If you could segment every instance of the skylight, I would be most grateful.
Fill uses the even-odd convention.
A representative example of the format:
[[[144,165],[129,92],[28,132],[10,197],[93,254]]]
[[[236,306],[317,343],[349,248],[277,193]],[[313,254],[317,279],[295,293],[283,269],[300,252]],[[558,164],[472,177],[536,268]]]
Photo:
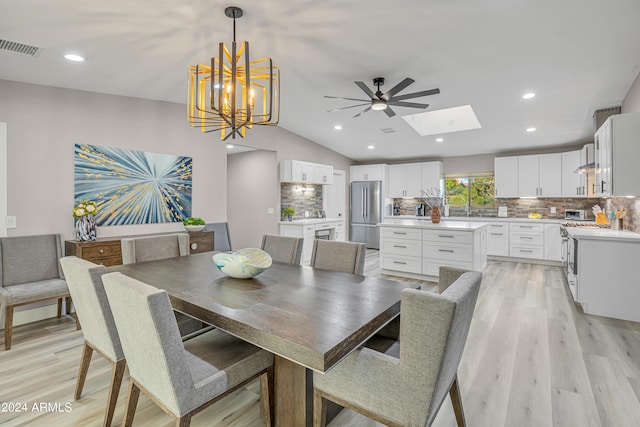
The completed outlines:
[[[408,124],[414,128],[419,135],[424,136],[449,133],[482,128],[473,110],[469,104],[462,106],[404,116],[402,117]]]

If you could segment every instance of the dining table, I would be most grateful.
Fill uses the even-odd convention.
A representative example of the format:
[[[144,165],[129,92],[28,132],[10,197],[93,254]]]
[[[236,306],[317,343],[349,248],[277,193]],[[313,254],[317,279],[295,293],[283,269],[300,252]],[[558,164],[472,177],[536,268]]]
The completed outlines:
[[[274,421],[276,426],[298,427],[312,425],[313,411],[312,371],[324,373],[357,348],[384,326],[399,315],[401,290],[413,285],[381,278],[343,273],[303,266],[275,262],[258,276],[248,279],[231,278],[218,270],[212,260],[213,251],[180,257],[109,267],[108,272],[119,272],[153,286],[167,291],[173,308],[223,330],[274,354]]]

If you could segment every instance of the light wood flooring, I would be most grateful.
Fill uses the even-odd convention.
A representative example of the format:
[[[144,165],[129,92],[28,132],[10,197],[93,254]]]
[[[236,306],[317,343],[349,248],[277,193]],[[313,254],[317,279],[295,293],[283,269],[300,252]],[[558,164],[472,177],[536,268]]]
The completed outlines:
[[[465,412],[469,426],[640,426],[640,324],[581,314],[572,303],[560,268],[530,264],[491,261],[486,271],[465,351],[459,370],[459,378]],[[82,399],[72,401],[82,343],[82,331],[76,331],[73,319],[66,317],[16,327],[12,350],[0,352],[0,404],[27,403],[27,412],[0,412],[0,426],[101,426],[108,388],[110,365],[94,353]],[[193,418],[192,426],[225,426],[246,427],[263,425],[259,417],[258,386],[257,381],[214,405]],[[147,398],[141,395],[136,416],[135,426],[173,426],[172,420]],[[381,425],[348,411],[342,411],[330,426],[371,427]],[[446,399],[433,426],[455,426],[455,420],[449,399]],[[380,275],[377,251],[367,251],[365,274]],[[121,424],[128,382],[125,376],[114,420],[114,427]],[[50,408],[34,411],[33,404],[49,404]],[[65,403],[70,403],[70,411],[65,413]],[[434,284],[423,283],[431,290]]]

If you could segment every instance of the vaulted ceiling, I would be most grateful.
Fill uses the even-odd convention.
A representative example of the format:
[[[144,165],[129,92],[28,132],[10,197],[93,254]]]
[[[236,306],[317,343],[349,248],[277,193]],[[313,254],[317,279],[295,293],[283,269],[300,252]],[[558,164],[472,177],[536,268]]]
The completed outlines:
[[[253,59],[269,55],[281,71],[281,126],[356,160],[401,159],[465,155],[567,146],[590,140],[593,132],[592,113],[597,109],[620,105],[640,70],[640,3],[636,0],[597,1],[593,0],[535,1],[520,0],[454,1],[415,0],[383,1],[238,0],[233,4],[244,8],[244,16],[237,21],[237,40],[249,40]],[[114,0],[106,1],[56,0],[3,0],[0,6],[0,39],[38,46],[42,51],[34,57],[0,50],[0,79],[182,103],[186,101],[187,66],[207,62],[217,53],[217,43],[232,41],[232,21],[223,15],[227,4],[216,0]],[[323,97],[327,95],[360,98],[365,94],[352,82],[361,80],[371,87],[373,77],[386,77],[383,92],[407,76],[415,80],[402,94],[439,87],[441,94],[412,100],[430,104],[426,112],[471,104],[482,129],[421,137],[400,117],[422,111],[394,106],[395,118],[375,110],[353,119],[359,108],[328,112],[354,103]],[[84,63],[71,63],[62,57],[70,51],[87,57]],[[527,101],[521,97],[526,92],[536,92],[536,97]],[[220,143],[217,135],[211,134],[212,142]],[[524,132],[534,126],[536,132]]]

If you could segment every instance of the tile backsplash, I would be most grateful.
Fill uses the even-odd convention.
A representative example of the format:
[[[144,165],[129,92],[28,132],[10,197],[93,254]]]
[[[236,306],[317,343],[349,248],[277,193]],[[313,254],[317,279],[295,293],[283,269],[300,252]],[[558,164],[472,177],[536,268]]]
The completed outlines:
[[[623,224],[624,229],[640,233],[640,198],[613,197],[608,199],[604,198],[552,198],[522,199],[518,198],[508,199],[498,199],[495,207],[485,208],[471,208],[468,216],[477,217],[497,217],[498,206],[506,206],[508,218],[526,218],[530,212],[537,211],[546,219],[564,219],[565,209],[576,209],[591,210],[594,205],[599,205],[609,213],[613,209],[619,209],[623,207],[628,211],[624,219]],[[398,203],[401,215],[415,215],[415,205],[424,201],[420,199],[401,199],[393,199],[393,203]],[[467,216],[465,209],[461,208],[450,207],[450,216],[459,217]],[[552,214],[551,207],[556,207],[556,212]],[[427,207],[426,215],[430,216],[430,211]]]
[[[281,208],[290,207],[296,210],[295,219],[304,218],[304,212],[307,211],[310,217],[315,216],[315,213],[323,209],[323,190],[322,185],[287,183],[281,183]]]

